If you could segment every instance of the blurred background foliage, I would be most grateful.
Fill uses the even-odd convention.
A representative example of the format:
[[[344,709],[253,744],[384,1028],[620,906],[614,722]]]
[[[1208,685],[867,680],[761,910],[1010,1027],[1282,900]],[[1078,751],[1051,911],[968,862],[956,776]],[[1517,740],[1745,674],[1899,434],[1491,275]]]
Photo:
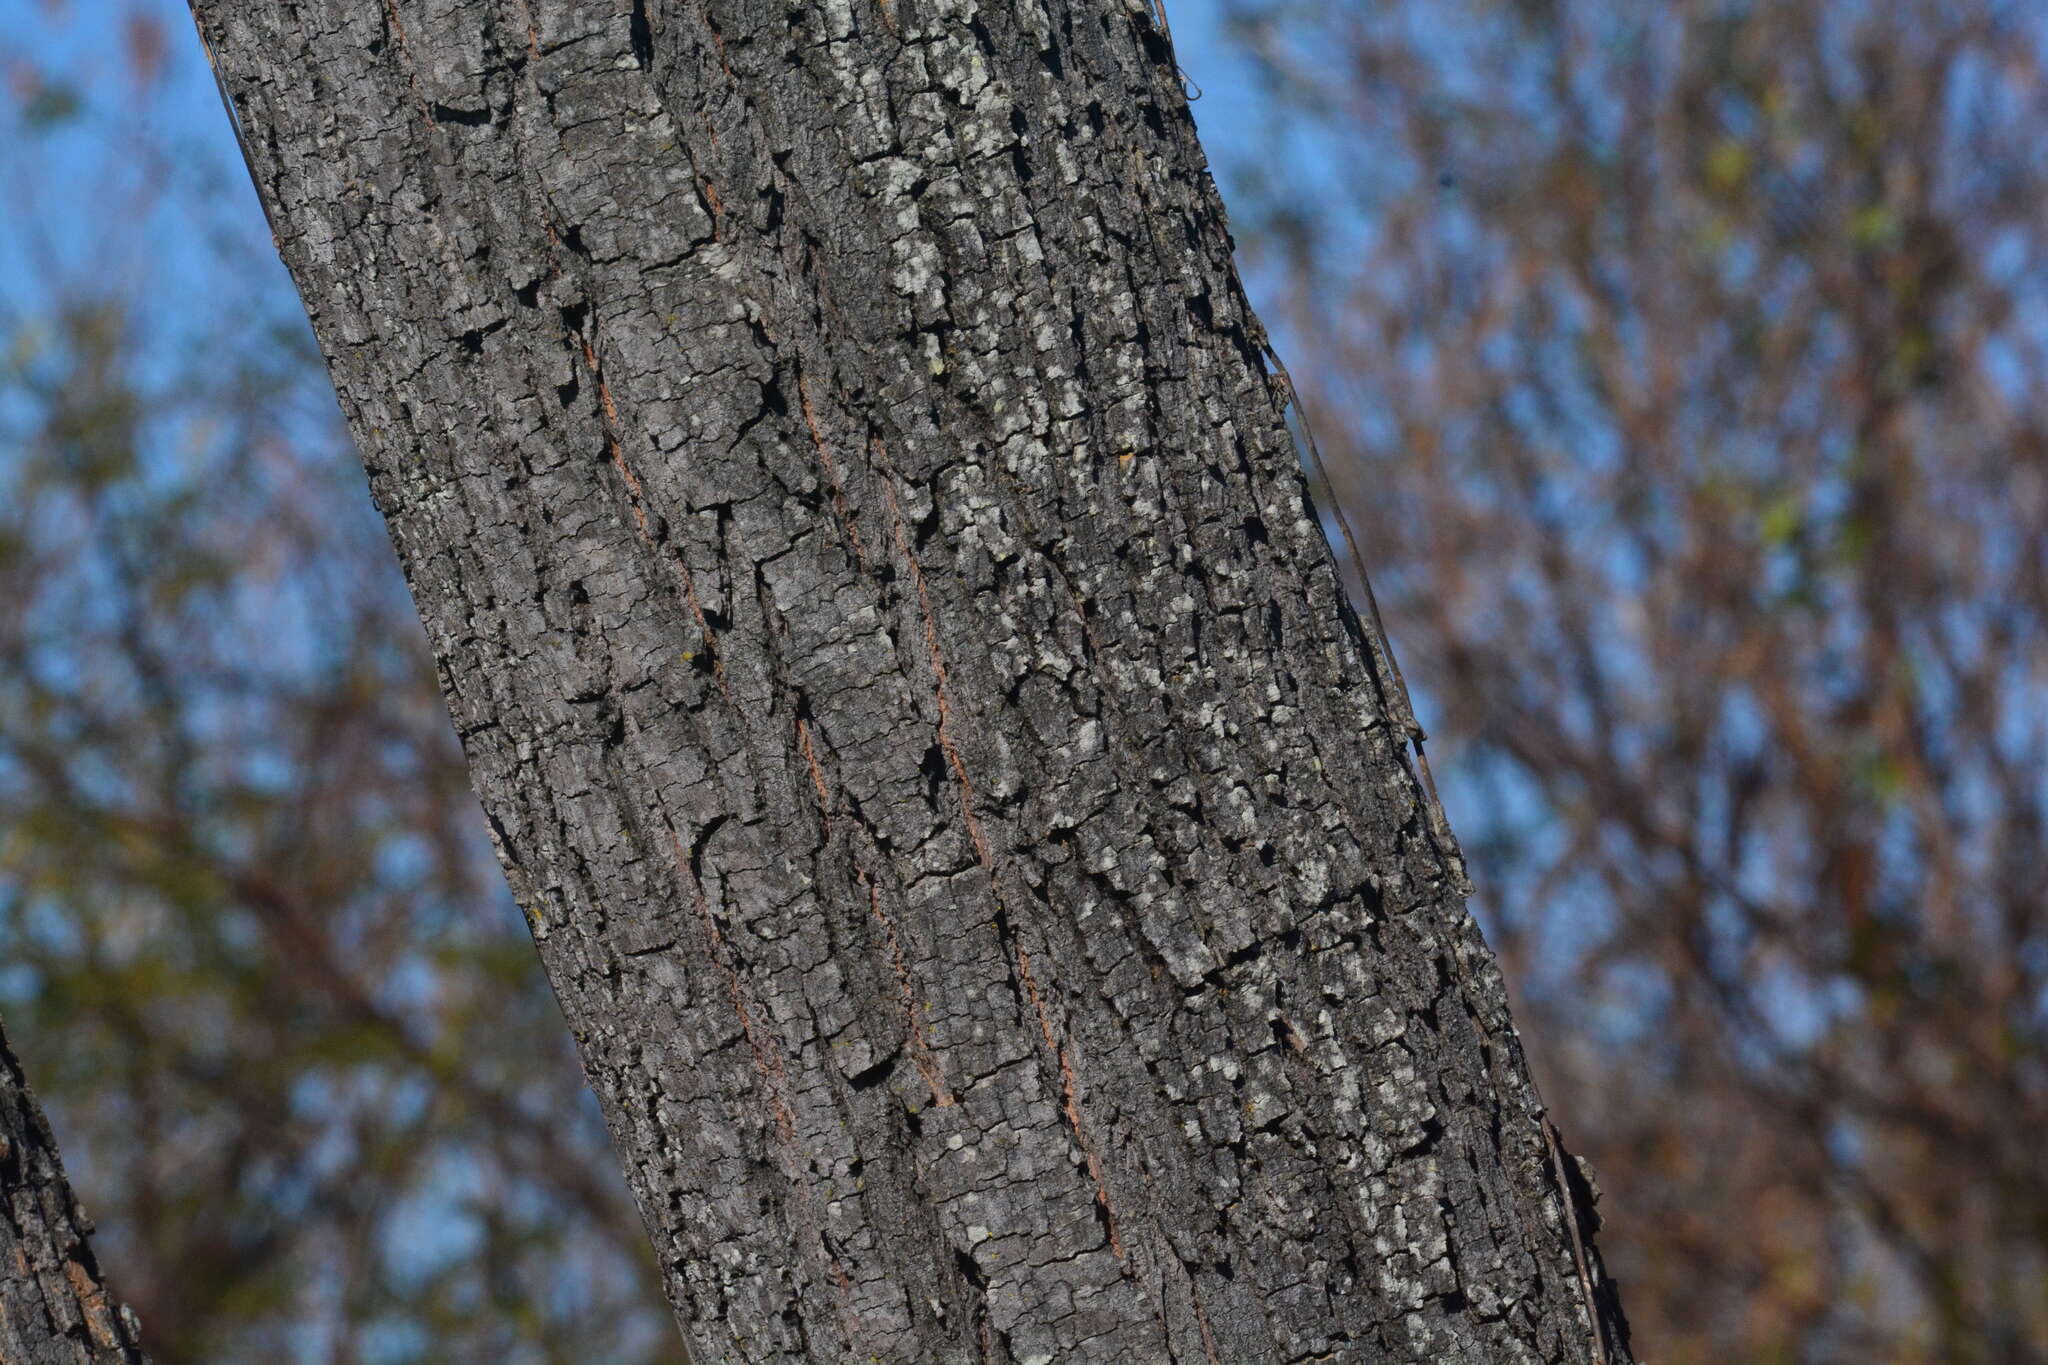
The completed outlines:
[[[2048,1363],[2048,638],[2048,11],[2034,3],[1832,0],[1169,0],[1254,294],[1290,362],[1402,656],[1546,1093],[1606,1188],[1603,1239],[1647,1361]],[[681,1357],[573,1050],[489,855],[409,605],[177,5],[0,0],[0,196],[0,1009],[51,1112],[114,1280],[162,1361],[662,1361]]]

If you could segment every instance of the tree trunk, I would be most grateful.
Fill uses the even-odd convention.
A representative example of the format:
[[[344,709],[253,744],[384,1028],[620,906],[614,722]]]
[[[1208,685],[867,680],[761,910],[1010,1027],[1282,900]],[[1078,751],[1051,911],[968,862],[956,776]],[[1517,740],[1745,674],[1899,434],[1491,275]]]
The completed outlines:
[[[1160,19],[1127,0],[194,0],[283,254],[299,285],[427,628],[507,873],[574,1030],[698,1361],[1625,1361],[1621,1324],[1523,1063],[1497,971],[1462,904],[1460,868],[1411,767],[1375,643],[1348,609],[1297,460]]]
[[[145,1365],[134,1315],[109,1297],[88,1239],[93,1229],[66,1180],[54,1136],[5,1035],[0,1031],[0,1209],[0,1365]]]

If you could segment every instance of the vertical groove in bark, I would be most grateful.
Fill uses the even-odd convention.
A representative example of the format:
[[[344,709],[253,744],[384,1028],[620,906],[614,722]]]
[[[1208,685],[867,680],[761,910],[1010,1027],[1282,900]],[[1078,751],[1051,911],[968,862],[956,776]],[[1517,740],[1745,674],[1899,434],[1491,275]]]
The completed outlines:
[[[1436,835],[1304,486],[1164,33],[1136,0],[293,0],[195,0],[266,201],[414,591],[504,864],[581,1047],[698,1361],[1626,1361],[1612,1297],[1560,1183],[1494,965],[1462,905],[1456,852]]]
[[[66,1178],[53,1134],[4,1033],[0,1030],[0,1209],[0,1365],[145,1365],[134,1315],[108,1295],[88,1239],[93,1231]]]

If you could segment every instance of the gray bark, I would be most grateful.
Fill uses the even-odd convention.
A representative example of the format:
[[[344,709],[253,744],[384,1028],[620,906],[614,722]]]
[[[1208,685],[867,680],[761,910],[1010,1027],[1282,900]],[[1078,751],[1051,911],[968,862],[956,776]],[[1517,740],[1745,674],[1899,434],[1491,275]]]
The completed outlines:
[[[5,1035],[0,1030],[0,1365],[146,1365],[134,1316],[108,1294],[89,1240],[93,1229],[66,1179],[54,1136]]]
[[[1460,868],[1410,764],[1383,658],[1342,598],[1159,19],[1121,0],[195,0],[284,259],[297,280],[420,610],[506,871],[576,1035],[698,1361],[1625,1361],[1620,1321],[1524,1066],[1497,970],[1462,904]]]

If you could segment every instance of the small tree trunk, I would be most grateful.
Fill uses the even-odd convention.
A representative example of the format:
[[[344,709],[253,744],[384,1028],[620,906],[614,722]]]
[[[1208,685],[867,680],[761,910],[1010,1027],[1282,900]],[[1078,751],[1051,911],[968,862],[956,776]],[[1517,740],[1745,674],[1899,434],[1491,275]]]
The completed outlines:
[[[283,256],[298,282],[426,625],[506,870],[576,1034],[698,1361],[1605,1361],[1627,1352],[1509,1021],[1500,977],[1463,907],[1457,861],[1410,766],[1382,656],[1342,600],[1159,18],[1122,0],[196,0]]]
[[[93,1230],[66,1178],[52,1132],[4,1033],[0,1031],[0,1240],[0,1365],[141,1365],[145,1360],[133,1314],[109,1297],[88,1239]]]

